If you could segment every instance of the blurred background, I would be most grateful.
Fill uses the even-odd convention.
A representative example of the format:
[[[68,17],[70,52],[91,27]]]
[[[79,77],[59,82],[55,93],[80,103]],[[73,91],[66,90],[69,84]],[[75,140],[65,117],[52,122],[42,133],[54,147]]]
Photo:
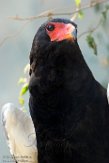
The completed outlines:
[[[29,55],[32,43],[33,38],[38,28],[42,23],[48,19],[46,15],[39,18],[35,17],[38,15],[43,14],[51,13],[55,15],[52,17],[59,17],[73,19],[78,26],[78,41],[83,54],[86,61],[92,71],[95,78],[106,88],[109,81],[109,11],[108,13],[109,8],[109,4],[108,0],[107,1],[97,0],[65,0],[27,0],[10,0],[9,2],[6,0],[0,0],[0,77],[1,75],[0,82],[0,110],[4,103],[10,102],[14,103],[17,107],[21,106],[18,99],[21,87],[18,83],[20,77],[24,77],[24,69],[25,65],[29,62]],[[4,157],[10,155],[9,150],[7,146],[3,132],[2,126],[0,121],[0,148],[1,146],[0,155],[0,163],[4,163]],[[25,105],[28,110],[28,101],[29,95],[27,92],[24,98],[25,98]],[[79,9],[79,11],[76,15],[72,13],[77,10],[75,9]],[[29,20],[23,19],[21,18],[29,18]],[[31,16],[35,16],[32,20]],[[94,3],[101,3],[96,5]],[[103,4],[102,2],[107,2]]]

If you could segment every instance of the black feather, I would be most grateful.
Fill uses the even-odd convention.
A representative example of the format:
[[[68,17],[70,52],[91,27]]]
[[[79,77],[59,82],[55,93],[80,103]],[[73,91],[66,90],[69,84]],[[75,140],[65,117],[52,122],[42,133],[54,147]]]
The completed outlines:
[[[45,22],[39,29],[34,39],[30,55],[30,62],[31,70],[30,74],[31,76],[29,85],[30,97],[29,103],[31,116],[35,127],[37,138],[38,153],[38,157],[39,163],[109,163],[109,108],[106,95],[106,91],[94,78],[83,57],[77,41],[74,42],[66,40],[59,42],[51,42],[45,30],[45,25],[49,22]],[[76,26],[74,23],[69,20],[63,19],[53,19],[52,22],[57,22],[70,23]]]

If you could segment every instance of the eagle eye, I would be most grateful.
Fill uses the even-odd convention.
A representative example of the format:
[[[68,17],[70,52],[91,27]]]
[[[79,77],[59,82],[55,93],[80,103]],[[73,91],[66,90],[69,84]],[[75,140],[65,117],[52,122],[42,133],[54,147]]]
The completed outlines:
[[[48,24],[46,27],[47,30],[49,31],[53,31],[55,28],[56,27],[52,24]]]

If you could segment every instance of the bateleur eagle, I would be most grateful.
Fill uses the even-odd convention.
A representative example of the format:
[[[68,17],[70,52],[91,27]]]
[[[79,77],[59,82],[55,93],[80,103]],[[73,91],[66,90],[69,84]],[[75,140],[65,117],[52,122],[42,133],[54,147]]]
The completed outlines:
[[[36,34],[34,38],[30,54],[30,78],[29,87],[30,95],[29,104],[31,116],[34,124],[37,137],[38,159],[39,163],[109,163],[109,105],[108,105],[106,89],[103,88],[95,79],[93,75],[85,61],[77,41],[77,25],[73,22],[69,20],[65,19],[56,18],[48,21],[41,25]]]

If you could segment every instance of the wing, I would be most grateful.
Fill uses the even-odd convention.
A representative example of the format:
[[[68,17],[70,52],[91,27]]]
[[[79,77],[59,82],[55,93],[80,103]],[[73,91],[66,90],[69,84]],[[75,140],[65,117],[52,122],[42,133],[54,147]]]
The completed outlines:
[[[15,107],[13,104],[9,103],[7,104],[5,104],[2,109],[2,122],[5,133],[7,140],[11,155],[13,155],[17,163],[25,163],[26,161],[29,163],[29,162],[33,163],[37,163],[37,156],[36,139],[35,132],[34,128],[33,123],[30,116],[29,116],[25,113],[19,109],[15,108]]]

